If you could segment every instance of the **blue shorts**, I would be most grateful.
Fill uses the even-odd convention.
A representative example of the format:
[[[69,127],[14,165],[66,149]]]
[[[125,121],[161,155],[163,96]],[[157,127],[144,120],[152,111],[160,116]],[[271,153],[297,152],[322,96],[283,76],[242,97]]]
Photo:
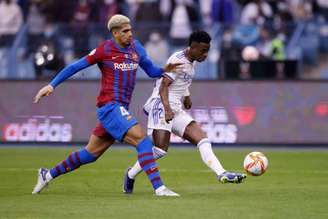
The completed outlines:
[[[97,116],[101,124],[106,130],[109,134],[110,134],[117,140],[122,142],[125,135],[129,129],[138,123],[138,122],[135,117],[134,117],[130,114],[126,108],[118,103],[109,103],[97,109]]]

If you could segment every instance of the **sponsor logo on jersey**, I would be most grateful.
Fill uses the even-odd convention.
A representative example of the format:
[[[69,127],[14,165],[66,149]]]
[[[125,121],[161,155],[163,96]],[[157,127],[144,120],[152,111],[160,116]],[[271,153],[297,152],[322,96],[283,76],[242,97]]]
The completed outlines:
[[[115,71],[117,69],[124,71],[135,70],[138,68],[138,64],[136,63],[128,63],[122,62],[124,63],[114,63],[114,67]]]

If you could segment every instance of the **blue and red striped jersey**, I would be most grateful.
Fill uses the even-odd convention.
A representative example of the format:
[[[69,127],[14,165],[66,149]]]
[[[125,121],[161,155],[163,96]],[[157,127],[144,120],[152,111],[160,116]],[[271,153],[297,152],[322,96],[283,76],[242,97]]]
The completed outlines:
[[[114,40],[110,39],[105,41],[102,43],[88,55],[73,63],[67,66],[57,74],[55,78],[49,84],[55,88],[64,81],[81,70],[90,66],[90,65],[97,64],[100,69],[102,74],[101,83],[101,88],[100,93],[97,99],[97,106],[100,107],[110,102],[116,102],[128,108],[135,85],[136,73],[138,66],[142,68],[148,76],[154,78],[162,76],[164,69],[154,66],[150,59],[148,58],[145,50],[138,40],[134,40],[128,47],[123,48],[116,44]]]
[[[144,69],[149,76],[159,77],[163,73],[162,69],[155,67],[147,57],[146,53],[139,41],[135,40],[126,48],[121,47],[112,39],[102,42],[97,48],[90,52],[90,54],[86,56],[86,60],[90,65],[97,64],[102,73],[101,83],[101,87],[99,95],[97,98],[97,106],[99,107],[111,102],[117,102],[127,107],[128,107],[135,86],[136,72],[139,65]]]

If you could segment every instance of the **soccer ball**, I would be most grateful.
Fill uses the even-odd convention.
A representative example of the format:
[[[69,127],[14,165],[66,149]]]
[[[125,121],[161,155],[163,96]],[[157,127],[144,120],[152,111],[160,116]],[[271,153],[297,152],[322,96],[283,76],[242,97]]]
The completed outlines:
[[[259,176],[263,174],[266,170],[268,167],[268,160],[266,156],[263,153],[259,152],[252,152],[245,156],[243,165],[246,172],[251,175],[255,176]]]

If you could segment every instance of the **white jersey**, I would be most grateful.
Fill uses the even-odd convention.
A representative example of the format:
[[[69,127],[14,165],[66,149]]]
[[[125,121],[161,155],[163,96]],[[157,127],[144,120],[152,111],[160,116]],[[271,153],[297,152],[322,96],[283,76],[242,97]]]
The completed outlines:
[[[190,96],[189,90],[189,86],[191,85],[193,77],[195,72],[194,67],[195,67],[195,63],[189,61],[185,55],[185,51],[179,51],[175,53],[168,59],[167,63],[183,63],[180,67],[179,65],[177,73],[164,73],[164,75],[173,80],[168,89],[168,94],[170,106],[173,111],[179,111],[182,107],[182,100],[184,96]],[[162,81],[162,78],[156,80],[156,83],[152,94],[145,105],[155,98],[160,98],[159,91],[160,86]]]

